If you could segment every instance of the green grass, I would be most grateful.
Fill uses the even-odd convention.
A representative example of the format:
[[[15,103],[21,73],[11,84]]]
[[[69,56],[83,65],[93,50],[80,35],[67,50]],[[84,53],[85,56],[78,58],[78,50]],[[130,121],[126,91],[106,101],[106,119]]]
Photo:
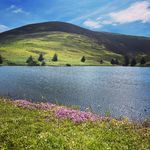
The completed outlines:
[[[19,150],[23,149],[42,150],[103,150],[146,150],[150,149],[150,127],[145,127],[141,125],[130,123],[126,120],[122,121],[118,121],[114,119],[110,121],[94,122],[89,122],[89,121],[82,123],[76,124],[71,121],[67,119],[60,119],[55,116],[52,111],[47,111],[26,109],[20,108],[14,105],[11,101],[5,100],[1,98],[0,101],[0,149]]]
[[[4,65],[6,65],[10,63],[20,65],[26,65],[25,61],[26,63],[27,58],[31,55],[37,60],[39,53],[43,53],[47,65],[63,65],[67,64],[76,65],[111,65],[109,61],[113,58],[118,58],[121,62],[122,60],[122,56],[118,54],[112,52],[108,50],[102,45],[97,44],[95,41],[85,36],[80,35],[76,34],[72,34],[60,32],[41,32],[43,33],[25,34],[27,35],[17,36],[13,36],[10,38],[8,37],[2,41],[1,40],[0,47],[0,54],[3,56],[4,60]],[[51,60],[55,52],[56,54],[57,52],[59,61],[57,62],[52,62]],[[80,60],[82,56],[85,56],[87,60],[85,61],[87,62],[83,63]],[[100,64],[100,59],[104,59],[104,64]]]

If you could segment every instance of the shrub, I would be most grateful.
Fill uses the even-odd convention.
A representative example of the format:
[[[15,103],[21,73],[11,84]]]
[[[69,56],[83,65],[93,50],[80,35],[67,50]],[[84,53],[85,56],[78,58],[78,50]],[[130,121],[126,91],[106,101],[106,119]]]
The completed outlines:
[[[142,57],[140,63],[142,65],[146,63],[145,59],[146,58]]]
[[[115,62],[116,63],[114,64],[119,65],[119,61],[116,57]]]
[[[100,64],[103,64],[103,59],[101,59],[100,62]]]
[[[119,65],[119,62],[117,58],[116,59],[112,59],[111,62],[112,65]]]
[[[7,63],[7,65],[12,66],[17,66],[17,64],[8,60]]]
[[[86,60],[84,55],[81,59],[81,62],[85,62]]]
[[[4,63],[3,62],[3,59],[1,55],[0,56],[0,64]]]
[[[135,58],[134,57],[131,61],[131,66],[135,66],[137,63]]]
[[[66,66],[71,66],[71,64],[66,64]]]
[[[58,55],[55,53],[52,59],[52,61],[58,61]]]
[[[39,56],[38,61],[42,62],[44,59],[42,52]]]
[[[26,63],[30,66],[38,66],[39,64],[35,61],[34,61],[32,56],[31,56],[27,59]]]
[[[112,66],[113,65],[115,64],[115,60],[113,58],[111,61]]]
[[[29,63],[33,61],[33,59],[31,55],[26,61],[26,63]]]
[[[124,64],[122,65],[127,66],[129,65],[129,57],[128,56],[124,56]]]

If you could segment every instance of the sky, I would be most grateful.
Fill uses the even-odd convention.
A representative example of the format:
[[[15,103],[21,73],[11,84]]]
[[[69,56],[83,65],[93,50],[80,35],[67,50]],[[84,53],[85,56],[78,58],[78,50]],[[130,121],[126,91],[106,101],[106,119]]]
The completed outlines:
[[[150,37],[150,0],[0,0],[0,32],[8,30],[25,25],[35,23],[53,21],[59,21],[71,23],[82,27],[96,31],[101,31],[117,33],[126,34],[131,35],[146,36]]]

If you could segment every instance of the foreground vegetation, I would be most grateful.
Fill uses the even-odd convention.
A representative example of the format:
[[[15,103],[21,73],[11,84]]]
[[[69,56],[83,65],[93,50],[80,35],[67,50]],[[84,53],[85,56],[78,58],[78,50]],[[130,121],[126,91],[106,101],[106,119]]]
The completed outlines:
[[[142,124],[135,124],[130,122],[126,120],[118,121],[118,120],[106,117],[99,117],[91,113],[81,112],[80,111],[64,107],[48,104],[40,103],[42,104],[36,104],[22,100],[13,102],[7,99],[1,98],[0,101],[0,149],[13,149],[17,150],[24,149],[29,149],[42,150],[49,149],[56,150],[54,149],[63,150],[78,150],[85,149],[95,150],[104,149],[124,150],[128,149],[133,150],[133,149],[142,150],[146,150],[150,149],[150,129],[149,124],[145,122]],[[74,118],[79,118],[76,120],[72,119]],[[73,116],[70,119],[69,116]]]

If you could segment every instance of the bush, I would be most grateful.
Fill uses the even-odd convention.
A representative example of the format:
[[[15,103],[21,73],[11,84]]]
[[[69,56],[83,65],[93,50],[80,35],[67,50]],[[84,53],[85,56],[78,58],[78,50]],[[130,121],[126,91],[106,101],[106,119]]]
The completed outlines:
[[[30,66],[39,66],[39,65],[37,61],[33,61],[27,64]]]
[[[0,64],[4,63],[3,62],[3,59],[1,55],[0,56]]]
[[[71,64],[66,64],[66,66],[71,66]]]
[[[112,59],[111,62],[112,65],[119,65],[119,62],[117,58],[116,59]]]
[[[119,65],[119,61],[116,57],[115,62],[116,63],[114,64]]]
[[[38,61],[42,62],[44,59],[42,52],[39,56]]]
[[[32,56],[31,56],[27,59],[26,63],[30,66],[38,66],[39,64],[35,61],[34,61]]]
[[[111,61],[112,66],[113,65],[115,64],[115,60],[113,58]]]
[[[100,62],[100,64],[103,64],[103,59],[101,59]]]
[[[145,59],[146,58],[142,57],[140,63],[142,65],[146,63]]]
[[[9,61],[7,61],[7,65],[12,66],[17,66],[17,64],[13,62]]]
[[[55,53],[52,59],[52,61],[58,61],[58,55]]]
[[[81,59],[81,62],[85,62],[86,60],[84,55]]]
[[[33,61],[33,59],[31,55],[26,61],[26,63],[29,63]]]
[[[131,61],[131,66],[135,66],[137,63],[135,58],[134,57]]]
[[[124,64],[122,65],[127,66],[129,65],[129,57],[128,56],[124,56]]]

